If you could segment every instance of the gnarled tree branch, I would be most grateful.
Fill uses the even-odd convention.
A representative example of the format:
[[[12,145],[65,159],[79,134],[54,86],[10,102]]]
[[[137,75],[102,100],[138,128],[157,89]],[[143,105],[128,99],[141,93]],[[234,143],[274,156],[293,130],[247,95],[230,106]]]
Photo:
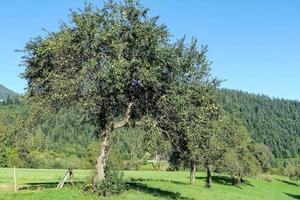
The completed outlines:
[[[130,117],[130,115],[132,108],[133,102],[129,102],[128,106],[127,107],[125,115],[123,119],[124,120],[122,120],[118,122],[113,123],[113,129],[117,129],[122,127],[126,125],[129,121]]]

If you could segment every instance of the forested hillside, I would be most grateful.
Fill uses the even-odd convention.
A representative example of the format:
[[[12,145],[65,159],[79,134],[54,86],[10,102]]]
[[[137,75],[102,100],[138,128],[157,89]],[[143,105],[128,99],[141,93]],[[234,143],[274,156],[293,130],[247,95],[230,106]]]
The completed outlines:
[[[35,107],[34,108],[22,101],[10,102],[0,105],[0,167],[14,167],[12,166],[31,168],[62,168],[89,169],[93,167],[94,163],[94,157],[96,156],[98,147],[93,133],[95,128],[91,123],[83,124],[84,118],[79,113],[79,108],[70,108],[67,110],[62,110],[57,113],[50,113],[46,110]],[[118,137],[114,138],[114,147],[112,151],[116,153],[113,159],[119,162],[124,161],[124,169],[136,169],[146,161],[148,157],[146,157],[145,148],[141,148],[143,135],[140,130],[132,129],[128,130],[125,128],[119,131]],[[119,144],[118,148],[115,144]]]
[[[93,135],[94,127],[88,124],[82,125],[81,122],[86,120],[79,115],[78,108],[74,108],[68,112],[61,111],[56,114],[47,114],[35,109],[35,113],[30,113],[30,106],[17,101],[17,104],[9,102],[4,105],[0,106],[0,140],[1,144],[0,153],[0,166],[3,167],[19,166],[30,167],[58,168],[71,166],[75,168],[91,168],[94,162],[93,159],[95,150],[97,147]],[[224,109],[225,110],[236,115],[243,120],[245,124],[252,136],[257,142],[266,144],[277,158],[299,158],[300,152],[300,102],[280,99],[272,99],[266,96],[261,96],[233,90],[223,89],[220,92],[220,99]],[[121,160],[125,161],[125,169],[137,168],[150,157],[146,156],[145,150],[136,146],[142,146],[143,135],[139,135],[136,131],[126,131],[125,128],[116,140],[120,147],[114,148]],[[159,154],[165,154],[163,149]],[[152,152],[151,155],[155,156],[156,152]],[[25,124],[33,124],[30,126],[25,126]],[[141,129],[137,132],[141,133]]]
[[[262,95],[255,95],[240,91],[225,89],[220,90],[221,103],[224,109],[229,112],[235,114],[242,119],[252,135],[253,138],[258,142],[266,144],[277,158],[284,158],[299,157],[300,153],[300,102],[292,100],[277,99]]]
[[[5,100],[9,97],[15,96],[18,94],[13,91],[5,87],[1,84],[0,85],[0,101],[3,100]]]
[[[42,167],[45,168],[64,168],[68,167],[77,168],[89,168],[88,156],[87,156],[90,146],[92,146],[91,138],[92,126],[79,124],[81,116],[76,114],[77,110],[72,108],[69,112],[64,112],[63,110],[56,114],[47,113],[47,111],[36,108],[31,110],[30,106],[22,102],[17,104],[7,104],[0,106],[0,141],[1,145],[0,150],[0,167],[10,167],[14,166],[34,168]]]

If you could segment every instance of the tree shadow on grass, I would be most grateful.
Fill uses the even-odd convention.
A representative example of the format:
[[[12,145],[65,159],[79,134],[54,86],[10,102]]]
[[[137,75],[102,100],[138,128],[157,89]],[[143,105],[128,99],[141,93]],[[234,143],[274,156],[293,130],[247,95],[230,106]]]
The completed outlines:
[[[213,183],[221,184],[223,185],[234,186],[238,188],[243,189],[239,186],[241,185],[245,185],[253,187],[255,186],[249,182],[250,181],[244,180],[243,181],[241,184],[237,185],[233,185],[232,178],[227,176],[218,176],[214,175],[216,176],[212,176],[212,179]],[[206,177],[196,177],[196,179],[202,180],[206,180]]]
[[[183,200],[194,200],[194,199],[186,197],[182,197],[181,194],[182,193],[176,192],[176,193],[171,191],[163,190],[159,188],[155,188],[147,186],[146,184],[135,182],[127,182],[127,185],[129,189],[137,190],[138,191],[162,198],[166,199]]]
[[[292,197],[292,198],[300,200],[300,195],[291,194],[289,193],[284,193],[290,197]]]
[[[299,185],[296,183],[284,180],[278,179],[274,179],[276,180],[284,183],[287,184],[298,187]]]
[[[170,183],[181,185],[189,185],[189,183],[178,181],[171,180],[161,179],[145,178],[130,178],[130,180],[134,182],[139,181],[141,182],[146,181],[156,181]]]
[[[243,180],[242,184],[244,184],[248,186],[254,187],[255,186],[248,181],[247,180]]]
[[[56,188],[59,183],[59,182],[40,182],[35,183],[26,183],[26,185],[23,185],[25,186],[19,188],[19,190],[37,190],[49,188]],[[66,182],[65,181],[64,186],[69,187],[67,186],[72,186],[74,185],[84,183],[81,181],[76,181],[78,182],[73,182],[73,184],[70,182]]]

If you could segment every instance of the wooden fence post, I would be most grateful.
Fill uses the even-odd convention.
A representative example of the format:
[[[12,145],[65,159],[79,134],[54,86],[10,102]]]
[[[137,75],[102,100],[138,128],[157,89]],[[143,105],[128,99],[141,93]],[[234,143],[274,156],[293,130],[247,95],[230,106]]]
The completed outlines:
[[[14,192],[16,193],[17,192],[17,188],[16,175],[16,168],[14,165]]]

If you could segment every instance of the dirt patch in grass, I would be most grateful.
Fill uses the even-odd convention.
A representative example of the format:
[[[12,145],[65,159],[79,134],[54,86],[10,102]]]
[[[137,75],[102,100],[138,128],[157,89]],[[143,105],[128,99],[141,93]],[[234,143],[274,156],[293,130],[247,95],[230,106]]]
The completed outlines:
[[[13,185],[9,184],[6,184],[0,183],[0,191],[9,191],[13,190]]]

